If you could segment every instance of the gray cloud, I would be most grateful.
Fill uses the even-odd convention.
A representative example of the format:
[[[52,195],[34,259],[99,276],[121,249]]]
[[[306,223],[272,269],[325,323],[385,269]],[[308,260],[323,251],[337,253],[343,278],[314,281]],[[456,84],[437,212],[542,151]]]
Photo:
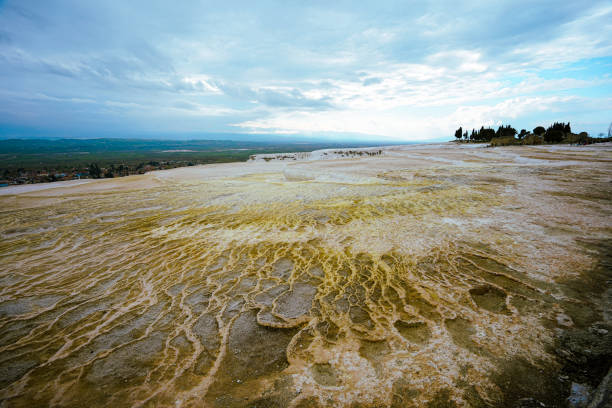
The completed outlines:
[[[284,89],[254,88],[242,85],[220,81],[213,81],[213,84],[223,93],[234,98],[256,102],[273,107],[293,108],[292,107],[325,109],[333,107],[329,98],[310,98],[304,95],[300,90],[293,88]]]

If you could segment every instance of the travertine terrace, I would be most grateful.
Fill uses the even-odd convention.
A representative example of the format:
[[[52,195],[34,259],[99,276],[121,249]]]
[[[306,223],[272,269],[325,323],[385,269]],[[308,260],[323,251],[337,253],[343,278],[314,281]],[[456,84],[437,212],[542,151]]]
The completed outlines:
[[[547,376],[555,379],[561,364],[553,349],[560,330],[587,327],[610,318],[605,300],[610,294],[609,254],[612,250],[612,146],[544,146],[504,148],[442,144],[382,148],[378,156],[320,154],[178,169],[119,179],[3,188],[0,192],[0,405],[8,407],[57,406],[305,407],[470,406],[502,406],[523,395],[544,400],[558,398]]]

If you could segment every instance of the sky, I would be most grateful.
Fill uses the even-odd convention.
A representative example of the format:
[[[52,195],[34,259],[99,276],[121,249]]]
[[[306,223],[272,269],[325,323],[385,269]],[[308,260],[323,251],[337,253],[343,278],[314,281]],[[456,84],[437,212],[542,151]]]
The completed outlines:
[[[57,137],[179,137],[218,134],[244,134],[244,138],[272,135],[282,138],[304,137],[410,141],[450,139],[458,126],[469,129],[510,123],[519,130],[569,120],[574,131],[586,131],[595,136],[607,130],[612,118],[612,1],[539,1],[535,0],[495,1],[223,1],[164,1],[0,0],[0,137],[52,136]]]

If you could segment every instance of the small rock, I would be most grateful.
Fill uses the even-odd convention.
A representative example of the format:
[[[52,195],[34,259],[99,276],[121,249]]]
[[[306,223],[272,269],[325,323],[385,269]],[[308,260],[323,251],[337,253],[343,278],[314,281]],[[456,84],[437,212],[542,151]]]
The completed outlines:
[[[557,323],[561,326],[569,327],[573,326],[573,322],[571,318],[567,315],[563,313],[558,313],[556,317],[556,319]]]
[[[589,397],[592,391],[590,387],[586,385],[573,382],[571,386],[571,393],[567,400],[568,402],[568,406],[572,408],[582,408],[586,407],[589,401]]]

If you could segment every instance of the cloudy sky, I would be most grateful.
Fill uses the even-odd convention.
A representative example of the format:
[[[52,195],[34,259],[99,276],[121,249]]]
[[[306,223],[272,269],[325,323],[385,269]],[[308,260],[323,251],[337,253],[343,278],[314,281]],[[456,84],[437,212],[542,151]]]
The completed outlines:
[[[196,135],[218,133],[269,134],[326,137],[359,137],[406,140],[448,139],[459,125],[470,128],[505,123],[529,130],[539,124],[570,120],[574,130],[585,130],[594,135],[605,132],[612,118],[612,3],[608,1],[396,1],[273,1],[166,1],[0,0],[0,137],[23,135],[71,136],[99,136]]]

